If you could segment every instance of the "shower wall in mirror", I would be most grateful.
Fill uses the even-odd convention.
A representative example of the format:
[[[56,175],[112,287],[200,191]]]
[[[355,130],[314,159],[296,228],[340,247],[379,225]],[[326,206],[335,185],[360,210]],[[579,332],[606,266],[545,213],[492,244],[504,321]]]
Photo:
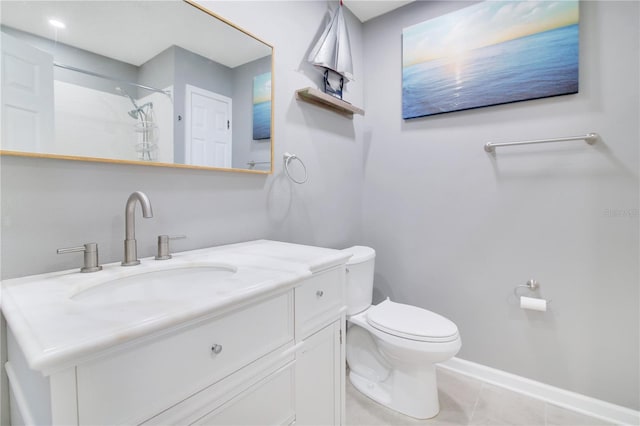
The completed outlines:
[[[254,79],[267,74],[272,77],[272,47],[189,2],[177,1],[4,1],[0,3],[2,39],[2,154],[28,155],[186,167],[200,167],[271,172],[273,121],[271,113],[260,125],[268,125],[267,137],[254,135]],[[263,86],[270,106],[272,99],[270,76]]]

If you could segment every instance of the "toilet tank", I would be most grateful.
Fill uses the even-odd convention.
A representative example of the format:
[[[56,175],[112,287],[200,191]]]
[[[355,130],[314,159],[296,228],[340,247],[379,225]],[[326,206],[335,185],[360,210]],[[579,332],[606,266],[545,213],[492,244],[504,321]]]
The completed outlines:
[[[367,309],[372,304],[372,295],[374,274],[375,250],[369,247],[361,246],[355,246],[342,250],[351,254],[352,256],[347,262],[346,286],[347,308],[347,315],[354,315]]]

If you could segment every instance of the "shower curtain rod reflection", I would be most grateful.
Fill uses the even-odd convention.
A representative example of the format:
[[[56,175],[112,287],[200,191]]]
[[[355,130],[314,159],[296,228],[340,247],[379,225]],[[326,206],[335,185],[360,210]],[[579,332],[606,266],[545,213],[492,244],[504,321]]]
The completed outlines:
[[[124,80],[118,79],[105,75],[86,70],[71,66],[59,63],[54,62],[53,65],[57,67],[69,70],[104,79],[116,82],[133,86],[157,93],[161,93],[171,98],[171,92],[131,82]]]

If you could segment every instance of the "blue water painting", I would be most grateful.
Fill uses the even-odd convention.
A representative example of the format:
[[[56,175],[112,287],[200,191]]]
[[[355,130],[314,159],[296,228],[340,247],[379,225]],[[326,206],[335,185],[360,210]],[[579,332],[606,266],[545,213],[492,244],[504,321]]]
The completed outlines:
[[[253,140],[269,139],[271,135],[271,101],[261,102],[262,103],[253,104]]]
[[[402,97],[403,118],[407,119],[449,112],[578,92],[579,26],[577,22],[577,2],[518,2],[510,12],[503,28],[493,28],[483,23],[467,21],[466,26],[451,24],[465,18],[458,16],[456,20],[425,21],[422,28],[408,28],[403,31],[403,52]],[[515,8],[525,6],[532,12],[535,4],[547,7],[553,3],[560,4],[554,11],[556,20],[575,23],[555,27],[551,24],[545,25],[553,28],[532,33],[528,26],[513,24],[518,21]],[[514,2],[484,2],[465,12],[476,17],[481,13],[486,14],[482,22],[507,14],[501,8],[510,7]],[[467,38],[456,40],[457,44],[441,41],[453,38],[452,34],[461,34],[460,27]],[[542,29],[553,12],[549,11],[545,22],[535,23]],[[562,8],[563,15],[557,12]]]
[[[271,136],[271,72],[267,72],[254,77],[253,82],[253,139],[258,140],[269,139]]]

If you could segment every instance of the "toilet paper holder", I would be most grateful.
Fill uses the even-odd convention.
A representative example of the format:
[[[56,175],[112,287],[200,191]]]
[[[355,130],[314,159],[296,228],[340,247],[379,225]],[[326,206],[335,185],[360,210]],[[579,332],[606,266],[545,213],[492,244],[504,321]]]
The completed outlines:
[[[519,288],[526,288],[531,292],[535,291],[540,288],[540,283],[534,279],[531,279],[526,282],[526,284],[516,286],[514,289],[514,295],[518,298],[522,296],[522,295],[518,293]],[[551,302],[552,301],[548,299],[547,304]]]

